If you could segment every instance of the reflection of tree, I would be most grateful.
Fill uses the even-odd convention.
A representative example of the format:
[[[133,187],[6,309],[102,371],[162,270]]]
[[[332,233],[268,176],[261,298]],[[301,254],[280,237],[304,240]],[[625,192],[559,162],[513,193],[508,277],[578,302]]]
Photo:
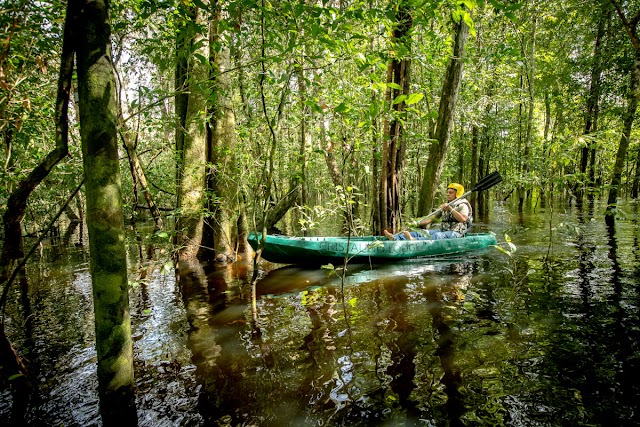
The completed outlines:
[[[335,311],[335,289],[327,288],[321,291],[306,293],[303,303],[311,323],[309,331],[303,338],[303,343],[300,349],[304,352],[301,369],[304,373],[297,390],[300,396],[310,396],[307,403],[313,412],[320,413],[335,410],[336,402],[330,398],[329,394],[326,390],[326,384],[330,384],[335,370],[335,360],[336,344],[330,327],[336,322],[332,315]]]
[[[390,387],[397,395],[399,404],[407,413],[407,419],[417,421],[419,413],[414,400],[409,398],[415,387],[414,381],[416,373],[415,359],[416,355],[415,344],[416,346],[415,326],[408,321],[408,297],[406,293],[406,282],[386,281],[385,286],[391,305],[389,316],[390,321],[385,332],[389,334],[393,334],[397,337],[388,343],[391,353],[391,362],[386,371],[391,379]]]
[[[611,400],[611,411],[617,410],[620,425],[627,419],[633,419],[638,397],[640,390],[637,379],[640,374],[640,366],[636,352],[638,336],[632,332],[637,329],[639,321],[636,308],[629,310],[628,308],[626,292],[632,291],[622,286],[626,282],[620,262],[621,255],[618,251],[618,243],[615,235],[623,234],[624,225],[619,223],[616,231],[615,222],[607,216],[607,231],[609,242],[609,258],[611,262],[612,273],[610,281],[613,291],[608,300],[612,318],[610,347],[608,354],[616,354],[617,368],[611,378],[606,378],[608,383],[617,385],[617,387],[608,387],[615,393]],[[637,236],[634,236],[636,262],[638,266]],[[636,284],[635,295],[637,295],[638,287],[636,274]],[[606,387],[599,387],[600,390]],[[594,390],[595,394],[599,390]]]
[[[179,279],[190,326],[189,343],[193,362],[196,367],[196,379],[200,387],[199,410],[206,424],[216,423],[240,424],[253,416],[260,401],[266,397],[256,393],[246,374],[251,371],[251,358],[244,345],[242,338],[247,330],[247,321],[245,317],[247,306],[243,301],[248,301],[249,296],[242,294],[235,294],[230,284],[238,283],[238,276],[242,276],[243,272],[237,269],[238,265],[214,266],[206,270],[201,264],[180,262],[178,271]],[[263,355],[267,369],[273,365],[266,347],[261,344],[262,334],[255,324],[250,334],[261,349],[267,353]],[[241,277],[239,281],[247,281]]]
[[[464,412],[464,400],[461,392],[462,382],[460,371],[455,364],[456,357],[455,353],[454,332],[450,325],[446,313],[447,307],[445,303],[449,300],[458,300],[461,286],[466,287],[469,278],[465,275],[455,277],[450,283],[426,283],[424,294],[426,298],[431,316],[434,330],[438,335],[436,339],[436,354],[439,358],[444,373],[440,381],[444,387],[447,398],[446,406],[450,425],[463,425],[461,418]],[[452,265],[453,270],[462,268],[462,266]]]

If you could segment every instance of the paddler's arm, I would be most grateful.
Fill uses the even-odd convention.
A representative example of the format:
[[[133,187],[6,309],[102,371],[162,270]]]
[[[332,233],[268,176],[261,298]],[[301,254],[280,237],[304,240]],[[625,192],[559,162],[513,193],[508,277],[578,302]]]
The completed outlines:
[[[457,210],[458,206],[462,206],[462,204],[459,205],[455,208],[451,206],[448,204],[443,204],[440,208],[444,211],[450,211],[454,219],[455,219],[459,222],[466,222],[469,216]]]

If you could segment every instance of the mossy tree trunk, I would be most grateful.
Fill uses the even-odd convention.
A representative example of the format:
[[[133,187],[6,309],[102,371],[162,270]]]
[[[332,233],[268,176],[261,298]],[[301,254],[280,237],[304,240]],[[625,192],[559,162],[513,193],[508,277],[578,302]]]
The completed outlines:
[[[391,106],[390,119],[385,120],[383,133],[384,137],[379,186],[379,198],[378,205],[380,222],[380,230],[374,230],[378,234],[382,234],[382,230],[386,229],[394,232],[399,229],[401,213],[400,196],[402,189],[402,179],[406,149],[406,140],[404,134],[404,124],[406,120],[405,101],[396,102],[402,96],[408,97],[411,92],[410,84],[411,68],[410,54],[411,50],[411,31],[413,24],[412,11],[406,2],[400,2],[396,7],[396,26],[393,32],[392,42],[397,56],[391,59],[387,68],[387,81],[386,104]]]
[[[461,17],[460,22],[454,22],[455,32],[455,42],[451,59],[449,63],[443,84],[436,129],[436,141],[432,142],[424,172],[419,201],[418,215],[426,215],[431,209],[448,149],[453,123],[454,115],[463,69],[463,59],[465,46],[470,29]]]
[[[638,35],[637,27],[640,22],[640,10],[630,20],[621,7],[618,1],[612,1],[617,13],[623,24],[627,32],[634,50],[634,63],[630,75],[630,80],[628,92],[628,101],[627,108],[623,115],[623,127],[612,173],[611,181],[606,211],[606,216],[609,220],[615,217],[615,210],[617,206],[617,200],[619,193],[619,189],[622,183],[622,176],[630,142],[631,133],[640,95],[640,39]]]
[[[206,129],[206,89],[208,85],[208,65],[205,59],[208,55],[207,43],[201,29],[206,27],[206,21],[198,7],[181,5],[182,22],[177,34],[176,101],[177,128],[176,133],[177,173],[177,217],[175,227],[178,259],[195,259],[202,243],[205,193],[205,175],[207,134]]]
[[[589,88],[586,103],[584,135],[585,142],[582,148],[580,159],[580,173],[583,183],[579,185],[576,194],[578,206],[582,206],[584,197],[585,187],[591,194],[593,183],[588,175],[588,168],[590,160],[595,158],[594,152],[597,145],[590,135],[597,132],[598,128],[599,109],[602,74],[602,46],[606,28],[606,23],[610,21],[611,8],[608,1],[602,1],[601,10],[598,20],[598,24],[596,36],[594,42],[594,50],[592,61]]]
[[[88,230],[90,243],[91,269],[94,302],[100,407],[104,425],[137,425],[134,392],[133,356],[131,334],[125,242],[117,136],[117,124],[118,108],[116,100],[114,70],[111,58],[108,1],[69,0],[77,5],[77,15],[74,20],[77,26],[76,49],[81,136],[85,179]]]
[[[232,88],[228,71],[231,67],[230,47],[226,45],[221,23],[223,19],[223,11],[219,1],[215,0],[212,3],[212,16],[209,33],[210,84],[213,90],[208,102],[210,117],[206,154],[207,162],[207,196],[206,203],[208,214],[205,224],[203,250],[200,256],[209,257],[213,255],[218,262],[230,262],[235,260],[238,234],[238,223],[240,200],[239,174],[235,154],[236,148],[235,113],[231,102]]]

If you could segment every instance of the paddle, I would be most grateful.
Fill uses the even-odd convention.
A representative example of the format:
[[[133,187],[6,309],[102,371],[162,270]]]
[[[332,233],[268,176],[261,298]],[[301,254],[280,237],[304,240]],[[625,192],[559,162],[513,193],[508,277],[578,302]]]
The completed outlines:
[[[474,192],[483,191],[491,188],[501,182],[503,179],[499,172],[496,171],[484,177],[475,185],[473,189],[465,193],[459,197],[448,203],[449,206],[453,206],[455,202],[461,199],[466,197]],[[418,224],[422,221],[428,219],[433,216],[441,212],[443,210],[440,208],[435,211],[424,217],[417,219],[415,223]]]

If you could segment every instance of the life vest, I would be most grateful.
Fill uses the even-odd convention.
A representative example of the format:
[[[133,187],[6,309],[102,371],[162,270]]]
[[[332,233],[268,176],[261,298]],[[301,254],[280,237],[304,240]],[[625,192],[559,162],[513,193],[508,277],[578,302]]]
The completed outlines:
[[[459,233],[463,235],[472,227],[473,219],[473,214],[472,208],[470,204],[466,199],[462,199],[457,202],[453,207],[455,209],[459,206],[463,204],[467,206],[469,211],[468,217],[465,222],[460,222],[456,220],[450,211],[442,212],[441,225],[441,231],[454,231]]]

